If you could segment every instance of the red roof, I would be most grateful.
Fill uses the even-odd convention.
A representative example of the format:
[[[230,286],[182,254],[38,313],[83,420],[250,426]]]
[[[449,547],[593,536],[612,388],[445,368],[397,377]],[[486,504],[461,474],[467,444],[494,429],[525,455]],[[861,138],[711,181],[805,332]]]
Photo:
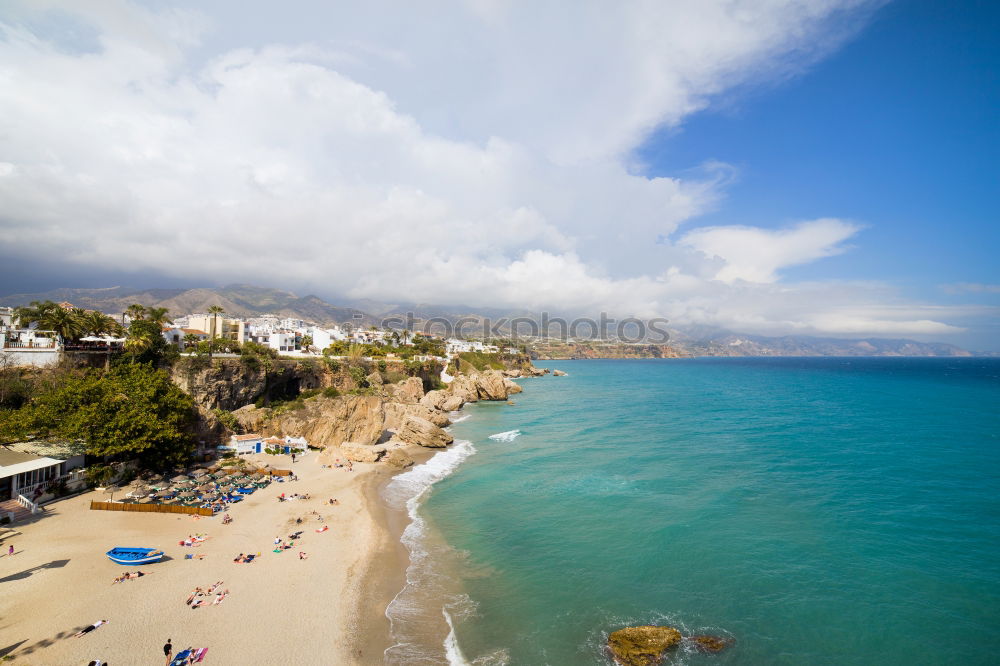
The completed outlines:
[[[261,436],[257,434],[247,434],[245,435],[236,435],[235,438],[236,441],[249,441],[254,440],[261,439]]]

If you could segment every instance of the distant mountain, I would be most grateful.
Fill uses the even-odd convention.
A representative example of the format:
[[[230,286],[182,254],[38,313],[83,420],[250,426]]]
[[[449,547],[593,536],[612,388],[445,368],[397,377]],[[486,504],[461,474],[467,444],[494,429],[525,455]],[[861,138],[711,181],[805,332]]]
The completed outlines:
[[[97,310],[110,314],[120,314],[131,304],[138,303],[151,307],[164,307],[174,316],[206,312],[211,305],[219,305],[230,315],[242,317],[270,314],[313,321],[320,324],[349,323],[360,326],[378,325],[379,320],[357,309],[334,306],[313,295],[299,297],[292,292],[246,285],[230,285],[222,288],[168,289],[150,289],[140,290],[121,287],[98,289],[60,289],[34,294],[16,294],[0,297],[0,304],[11,306],[25,305],[35,300],[65,301],[82,308]]]
[[[523,317],[538,321],[537,313],[491,308],[399,303],[393,304],[367,300],[350,302],[350,307],[334,305],[314,295],[300,297],[292,292],[243,284],[234,284],[219,288],[172,289],[132,289],[125,287],[90,289],[63,288],[35,294],[16,294],[0,297],[0,305],[17,306],[36,300],[66,301],[83,308],[98,310],[115,316],[134,303],[165,308],[174,316],[204,312],[212,305],[219,305],[230,315],[245,317],[269,314],[312,321],[324,325],[348,323],[364,327],[378,325],[390,316],[403,323],[411,312],[418,330],[429,320],[464,321],[463,333],[469,337],[482,337],[484,330],[500,321]],[[551,358],[699,356],[972,356],[970,352],[949,344],[878,338],[848,339],[795,336],[772,337],[742,334],[707,326],[671,329],[671,338],[667,344],[628,345],[611,341],[564,342],[550,339],[538,345],[539,352]],[[509,325],[498,328],[500,335],[510,334]],[[524,326],[517,330],[522,336],[529,332]]]
[[[773,337],[737,334],[728,331],[694,339],[672,340],[674,345],[696,355],[727,356],[945,356],[949,357],[972,356],[969,352],[953,345],[942,343],[926,343],[905,339],[889,339],[875,338],[853,339],[824,338],[805,336],[791,336]]]

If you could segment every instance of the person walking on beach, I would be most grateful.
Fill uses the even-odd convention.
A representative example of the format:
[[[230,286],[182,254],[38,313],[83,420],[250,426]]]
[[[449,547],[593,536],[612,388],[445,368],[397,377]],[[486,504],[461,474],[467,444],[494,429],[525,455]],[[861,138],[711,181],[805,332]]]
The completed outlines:
[[[9,547],[8,552],[8,556],[14,556],[15,552],[14,547],[12,544]]]
[[[76,637],[81,637],[89,633],[103,625],[109,622],[108,620],[100,620],[88,626],[73,636]]]
[[[291,453],[291,460],[293,464],[296,462],[296,455],[295,453]]]
[[[167,663],[169,663],[173,648],[171,639],[169,637],[167,641],[163,648],[163,650]]]

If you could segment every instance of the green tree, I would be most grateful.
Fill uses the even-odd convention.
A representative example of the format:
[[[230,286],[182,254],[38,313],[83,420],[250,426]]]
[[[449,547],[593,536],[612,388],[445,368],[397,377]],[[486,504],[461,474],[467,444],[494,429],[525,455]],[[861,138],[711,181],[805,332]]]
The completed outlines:
[[[186,333],[183,338],[185,349],[196,346],[200,339],[198,335],[193,333]]]
[[[225,312],[221,306],[217,305],[213,305],[208,308],[208,312],[211,316],[210,325],[210,331],[209,340],[214,343],[216,335],[218,317]],[[210,359],[212,355],[212,345],[210,345],[209,352]]]
[[[304,335],[301,340],[301,348],[307,352],[313,344],[313,338],[309,335]]]
[[[117,461],[136,459],[145,467],[162,468],[187,461],[194,449],[194,441],[191,434],[195,416],[193,400],[170,381],[166,373],[144,364],[119,365],[106,372],[91,370],[80,373],[54,375],[37,387],[29,403],[19,410],[4,410],[0,415],[0,430],[18,437],[34,436],[46,438],[59,438],[82,442],[87,454]]]
[[[165,325],[173,323],[171,319],[167,316],[169,312],[168,308],[156,307],[152,307],[147,310],[144,318],[157,324],[162,328]]]
[[[125,309],[125,313],[131,321],[139,320],[144,318],[147,310],[146,306],[137,303],[129,306]]]
[[[77,340],[85,332],[80,313],[57,306],[57,307],[44,310],[37,321],[39,329],[55,331],[66,341]]]

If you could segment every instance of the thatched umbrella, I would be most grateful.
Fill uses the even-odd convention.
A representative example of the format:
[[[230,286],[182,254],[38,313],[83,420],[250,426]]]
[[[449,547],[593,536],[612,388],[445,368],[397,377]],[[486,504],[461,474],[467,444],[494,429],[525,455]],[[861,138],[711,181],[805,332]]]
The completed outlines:
[[[189,482],[191,480],[185,475],[179,475],[172,478],[170,482],[177,483]]]
[[[208,471],[204,469],[196,469],[192,471],[192,476],[198,478],[202,477],[208,474]]]
[[[105,494],[109,494],[112,502],[113,502],[113,497],[114,493],[118,491],[119,487],[114,484],[112,484],[105,487],[104,490]]]
[[[205,484],[203,485],[199,486],[195,489],[202,492],[209,492],[214,491],[215,488],[213,484]]]

